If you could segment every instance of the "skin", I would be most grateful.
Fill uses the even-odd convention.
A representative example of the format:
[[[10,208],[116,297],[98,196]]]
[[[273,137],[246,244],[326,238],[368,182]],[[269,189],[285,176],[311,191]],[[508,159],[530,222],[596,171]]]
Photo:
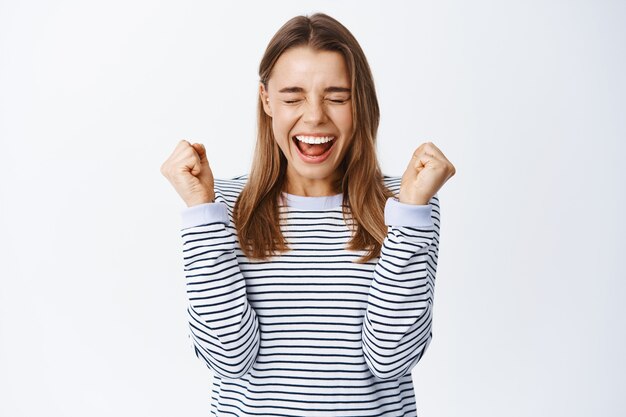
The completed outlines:
[[[340,190],[333,189],[332,183],[340,174],[338,168],[347,150],[353,134],[351,100],[350,92],[325,92],[326,87],[341,87],[350,88],[350,76],[343,57],[340,53],[332,51],[316,51],[308,47],[294,47],[284,52],[277,61],[270,76],[267,91],[261,82],[259,90],[266,114],[272,118],[272,127],[276,141],[288,161],[286,176],[285,191],[292,194],[306,196],[323,196],[339,194]],[[327,133],[336,136],[331,155],[321,163],[307,163],[298,156],[295,144],[291,138],[298,133]],[[303,92],[279,92],[286,87],[300,87]]]
[[[431,142],[424,142],[413,153],[412,157],[402,177],[400,191],[397,199],[402,203],[418,205],[426,205],[448,179],[455,175],[456,169],[439,149]]]
[[[325,92],[326,87],[343,87],[350,88],[348,71],[341,53],[328,51],[316,51],[307,47],[297,47],[284,52],[278,60],[270,77],[266,91],[262,83],[258,88],[264,104],[264,110],[272,119],[272,128],[277,143],[288,161],[286,187],[285,191],[292,194],[306,196],[320,196],[335,195],[341,191],[332,188],[333,180],[341,174],[338,168],[352,139],[351,98],[349,92]],[[181,140],[170,156],[161,166],[161,173],[169,180],[188,207],[214,201],[214,180],[204,145]],[[448,179],[456,174],[456,169],[439,149],[431,142],[424,142],[414,150],[402,178],[398,199],[403,204],[426,205]],[[297,133],[328,133],[337,137],[331,155],[322,163],[314,164],[303,161],[298,155],[291,137]],[[286,87],[300,87],[303,91],[287,93],[278,91]]]

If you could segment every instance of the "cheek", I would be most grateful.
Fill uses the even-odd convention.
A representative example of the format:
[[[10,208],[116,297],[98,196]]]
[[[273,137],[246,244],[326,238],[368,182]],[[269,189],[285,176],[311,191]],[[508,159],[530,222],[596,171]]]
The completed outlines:
[[[352,128],[352,116],[351,107],[346,109],[341,109],[341,111],[337,111],[334,116],[335,123],[344,130]]]
[[[291,125],[294,118],[290,113],[281,109],[277,109],[274,113],[274,116],[272,120],[274,130],[277,132],[285,132],[289,130]]]
[[[274,117],[272,123],[272,129],[276,140],[282,147],[288,135],[288,128],[285,123],[281,119]]]
[[[280,122],[282,121],[279,118],[275,117],[272,120],[272,130],[274,135],[274,139],[277,144],[284,154],[288,154],[290,151],[289,135],[289,131],[285,124]]]
[[[278,142],[284,142],[284,146],[288,149],[291,139],[291,134],[299,119],[297,112],[289,109],[282,109],[275,112],[275,116],[272,120],[274,133]]]

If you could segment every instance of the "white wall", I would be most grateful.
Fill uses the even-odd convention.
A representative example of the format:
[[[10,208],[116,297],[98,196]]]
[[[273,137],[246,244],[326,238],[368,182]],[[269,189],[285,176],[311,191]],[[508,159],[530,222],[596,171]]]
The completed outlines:
[[[414,148],[431,139],[457,167],[457,175],[441,188],[442,230],[435,302],[434,340],[413,373],[420,416],[616,416],[624,414],[626,374],[624,234],[625,177],[619,166],[625,151],[626,4],[618,1],[493,1],[420,2],[306,1],[235,2],[165,1],[0,1],[0,416],[208,415],[210,373],[193,354],[186,336],[185,294],[178,212],[185,205],[158,170],[180,138],[205,143],[216,178],[225,178],[247,172],[254,144],[258,62],[270,37],[289,17],[322,10],[344,23],[361,42],[374,72],[382,113],[378,148],[385,173],[400,176]]]

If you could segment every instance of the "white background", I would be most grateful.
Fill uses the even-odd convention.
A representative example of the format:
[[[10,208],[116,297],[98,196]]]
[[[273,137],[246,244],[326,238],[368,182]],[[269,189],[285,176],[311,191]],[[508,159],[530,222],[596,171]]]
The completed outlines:
[[[626,141],[626,4],[618,1],[439,1],[435,2],[291,1],[238,2],[162,1],[1,1],[0,6],[0,275],[0,416],[207,416],[211,373],[194,355],[187,338],[179,211],[186,206],[158,169],[180,139],[205,143],[215,177],[226,178],[248,172],[255,139],[258,65],[268,41],[284,22],[296,15],[322,11],[340,20],[360,41],[373,70],[382,114],[377,147],[384,174],[401,175],[415,147],[432,140],[456,167],[458,172],[441,190],[441,236],[432,345],[413,372],[419,416],[619,416],[626,410],[626,328],[624,247],[625,177],[619,167]]]

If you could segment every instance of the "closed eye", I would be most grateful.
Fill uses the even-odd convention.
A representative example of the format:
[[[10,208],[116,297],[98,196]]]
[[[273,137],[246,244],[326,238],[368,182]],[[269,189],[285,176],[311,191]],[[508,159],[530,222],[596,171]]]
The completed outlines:
[[[349,99],[342,100],[328,99],[331,102],[339,104],[343,104],[347,102]],[[298,102],[302,100],[299,99],[297,100],[283,100],[284,103],[289,104],[293,104]]]

